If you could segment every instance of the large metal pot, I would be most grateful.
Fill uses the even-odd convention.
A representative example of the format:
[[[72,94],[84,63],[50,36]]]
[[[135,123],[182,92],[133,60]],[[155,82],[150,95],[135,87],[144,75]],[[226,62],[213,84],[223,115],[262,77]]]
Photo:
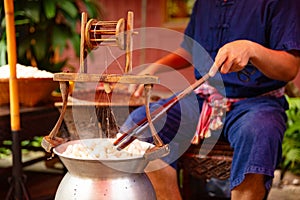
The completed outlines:
[[[113,200],[125,199],[136,200],[144,199],[149,200],[156,199],[156,194],[150,181],[144,171],[149,161],[145,156],[115,159],[105,159],[101,160],[91,159],[80,159],[67,157],[62,154],[66,149],[68,145],[88,141],[96,139],[87,139],[83,140],[76,140],[68,142],[58,146],[54,149],[54,153],[57,154],[68,170],[61,182],[56,193],[55,200],[94,200],[98,199]]]

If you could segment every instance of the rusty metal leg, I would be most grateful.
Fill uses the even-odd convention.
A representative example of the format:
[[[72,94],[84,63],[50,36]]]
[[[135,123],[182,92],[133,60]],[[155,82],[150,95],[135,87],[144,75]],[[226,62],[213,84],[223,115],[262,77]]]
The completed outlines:
[[[29,200],[29,194],[27,189],[25,183],[24,184],[26,178],[22,171],[21,146],[20,144],[19,133],[18,131],[12,131],[12,138],[13,142],[12,147],[13,165],[12,170],[12,176],[9,180],[10,184],[10,189],[9,187],[8,193],[5,199],[7,200],[11,199],[18,200],[23,200],[21,199]]]

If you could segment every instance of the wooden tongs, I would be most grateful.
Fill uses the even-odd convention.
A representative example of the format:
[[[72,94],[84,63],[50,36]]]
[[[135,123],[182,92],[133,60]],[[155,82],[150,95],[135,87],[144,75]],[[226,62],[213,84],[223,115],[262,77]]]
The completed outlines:
[[[198,80],[194,83],[192,84],[170,100],[157,109],[150,113],[151,117],[152,118],[150,122],[148,121],[148,117],[146,117],[140,121],[134,126],[122,135],[122,136],[115,140],[114,144],[118,150],[121,150],[127,147],[130,143],[136,139],[139,134],[140,134],[153,122],[158,119],[171,108],[180,100],[187,96],[189,94],[193,91],[200,86],[216,73],[216,71],[212,72],[212,70],[217,70],[217,69],[213,67],[211,71],[203,76],[202,77],[202,78]],[[154,143],[156,140],[156,138],[154,138]],[[160,141],[157,142],[160,143]]]
[[[57,133],[58,133],[62,123],[67,107],[68,97],[70,89],[69,88],[69,82],[67,81],[60,81],[60,88],[62,96],[63,103],[59,118],[52,130],[47,136],[43,137],[41,144],[41,145],[45,150],[47,152],[51,152],[52,148],[53,148],[67,141],[69,139],[57,137]]]

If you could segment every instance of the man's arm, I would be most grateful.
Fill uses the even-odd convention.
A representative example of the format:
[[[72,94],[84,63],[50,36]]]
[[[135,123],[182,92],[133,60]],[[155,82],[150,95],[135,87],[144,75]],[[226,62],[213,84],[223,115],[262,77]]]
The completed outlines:
[[[158,60],[154,63],[150,65],[139,73],[139,74],[144,75],[146,74],[153,75],[164,72],[169,71],[172,69],[178,70],[181,69],[191,66],[191,56],[185,49],[181,48],[180,48]],[[130,92],[134,91],[134,96],[138,97],[142,95],[144,87],[141,85],[136,88],[136,86],[132,85],[128,88]]]
[[[300,59],[299,52],[294,51],[289,52],[285,51],[273,50],[265,47],[257,43],[246,40],[238,40],[225,45],[219,50],[217,55],[215,59],[214,67],[210,70],[211,76],[219,69],[221,73],[226,73],[238,71],[242,70],[246,66],[249,61],[268,77],[274,79],[288,82],[294,79],[298,72],[300,65]]]
[[[176,70],[182,69],[187,67],[191,66],[191,56],[186,50],[182,48],[178,48],[178,49],[171,53],[161,58],[154,63],[150,65],[139,74],[147,74],[152,75],[163,72],[168,71],[168,67]],[[168,66],[166,67],[162,67],[164,66]]]

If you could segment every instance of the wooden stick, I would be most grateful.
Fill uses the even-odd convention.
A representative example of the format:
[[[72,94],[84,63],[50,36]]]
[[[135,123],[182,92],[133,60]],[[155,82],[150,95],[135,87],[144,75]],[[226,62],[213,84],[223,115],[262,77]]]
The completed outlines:
[[[87,21],[87,13],[83,12],[82,14],[81,23],[81,30],[80,47],[80,73],[86,73],[87,69],[86,70],[85,60],[86,56],[85,43],[85,29]]]
[[[126,44],[126,60],[125,73],[128,73],[132,71],[132,61],[133,41],[132,42],[133,29],[134,21],[133,23],[134,17],[134,13],[131,11],[128,12],[127,21],[127,27]]]
[[[157,76],[147,75],[136,75],[108,74],[97,74],[77,73],[66,73],[60,72],[62,73],[55,73],[53,79],[55,81],[65,81],[86,82],[96,82],[117,83],[138,84],[158,84],[159,80]]]

